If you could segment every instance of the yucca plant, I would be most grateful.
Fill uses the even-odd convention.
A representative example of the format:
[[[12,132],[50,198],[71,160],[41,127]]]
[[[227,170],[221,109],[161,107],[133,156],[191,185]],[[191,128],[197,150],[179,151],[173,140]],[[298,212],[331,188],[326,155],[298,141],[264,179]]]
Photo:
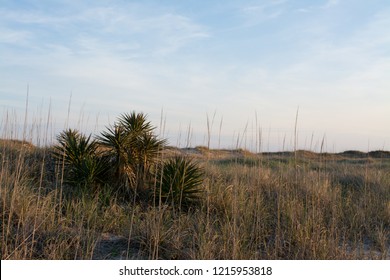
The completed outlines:
[[[144,133],[146,134],[141,135],[134,144],[136,149],[133,149],[135,161],[135,165],[132,167],[135,169],[137,176],[137,188],[143,188],[147,182],[151,174],[151,168],[157,164],[158,158],[159,153],[167,141],[159,139],[156,136],[148,133]]]
[[[64,167],[65,177],[66,182],[72,185],[83,186],[89,186],[102,183],[104,175],[106,171],[106,164],[103,159],[98,157],[97,148],[97,141],[91,140],[91,136],[86,136],[76,130],[69,129],[60,133],[57,138],[59,144],[54,146],[54,150],[53,154],[59,164]]]
[[[144,190],[146,182],[150,174],[150,167],[155,164],[159,152],[165,144],[165,140],[158,139],[153,133],[154,127],[147,120],[147,116],[141,113],[133,112],[129,114],[122,114],[114,125],[110,127],[98,137],[98,141],[106,150],[105,154],[111,163],[115,177],[120,185],[124,183],[128,184],[136,190]]]
[[[164,163],[160,170],[159,179],[159,183],[156,185],[157,189],[156,193],[157,195],[157,200],[161,198],[163,202],[172,204],[174,208],[181,209],[187,209],[199,202],[202,192],[202,184],[204,176],[204,173],[201,167],[190,159],[182,156],[178,156],[170,159]]]
[[[118,118],[119,123],[124,129],[127,135],[127,150],[129,154],[128,159],[136,178],[136,188],[140,189],[144,188],[145,182],[150,174],[150,169],[153,164],[155,164],[159,153],[166,142],[165,140],[157,138],[153,133],[154,129],[155,129],[147,119],[147,115],[133,112],[129,114],[123,114]]]
[[[123,127],[127,134],[133,137],[146,133],[152,133],[154,129],[154,128],[151,123],[147,120],[147,115],[142,113],[137,113],[133,111],[129,114],[127,113],[121,114],[118,120],[119,125]]]
[[[107,127],[107,131],[102,132],[100,137],[98,137],[98,141],[104,150],[104,156],[109,163],[112,174],[117,183],[123,184],[122,183],[126,184],[134,181],[134,173],[129,162],[128,139],[123,127],[117,124],[111,127]]]

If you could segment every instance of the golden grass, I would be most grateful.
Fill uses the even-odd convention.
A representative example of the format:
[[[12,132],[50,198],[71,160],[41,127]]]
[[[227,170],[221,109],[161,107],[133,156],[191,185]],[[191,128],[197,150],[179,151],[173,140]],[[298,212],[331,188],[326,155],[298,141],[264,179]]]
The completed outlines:
[[[123,199],[109,189],[78,193],[62,183],[61,169],[56,167],[50,156],[50,149],[37,148],[29,144],[16,141],[0,141],[0,159],[1,259],[202,259],[390,259],[390,159],[385,157],[369,158],[367,154],[357,154],[322,155],[310,152],[263,154],[256,155],[243,150],[211,150],[204,147],[193,149],[181,149],[171,148],[164,151],[164,158],[182,153],[195,158],[205,169],[204,191],[201,205],[186,212],[180,212],[167,206]]]

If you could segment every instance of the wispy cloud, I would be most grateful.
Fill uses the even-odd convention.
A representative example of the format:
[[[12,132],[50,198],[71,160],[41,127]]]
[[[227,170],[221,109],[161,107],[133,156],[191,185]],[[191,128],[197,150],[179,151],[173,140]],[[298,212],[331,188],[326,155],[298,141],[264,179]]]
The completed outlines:
[[[14,11],[0,10],[0,16],[4,22],[8,25],[7,33],[2,40],[11,40],[15,43],[24,35],[29,34],[31,42],[34,43],[33,38],[37,41],[43,36],[52,36],[54,41],[53,44],[59,44],[57,35],[59,31],[63,34],[61,43],[70,48],[78,48],[78,38],[87,36],[83,34],[86,34],[97,41],[108,41],[108,37],[110,37],[111,44],[119,44],[123,52],[127,44],[131,46],[129,49],[134,52],[134,45],[140,46],[139,51],[149,51],[148,55],[153,54],[167,54],[175,52],[195,40],[207,38],[210,36],[209,32],[202,26],[194,22],[188,17],[178,14],[161,12],[161,14],[153,15],[148,15],[148,11],[141,11],[137,10],[138,13],[134,13],[130,5],[127,10],[122,7],[80,7],[81,9],[55,16],[39,11]],[[43,35],[36,31],[32,31],[33,25],[44,26],[46,31]],[[116,47],[113,51],[117,51]]]
[[[168,54],[176,51],[190,43],[196,40],[208,38],[212,35],[203,27],[195,23],[185,16],[174,14],[164,14],[156,17],[152,17],[140,20],[135,20],[135,24],[140,31],[141,29],[144,34],[151,33],[156,41],[154,46],[160,46],[155,51],[156,54]]]
[[[31,37],[31,33],[27,31],[20,31],[5,27],[0,27],[0,34],[1,34],[0,38],[0,42],[10,44],[18,44],[20,45],[26,43]]]
[[[284,0],[277,1],[269,1],[264,3],[263,1],[258,4],[251,5],[245,6],[241,8],[241,17],[243,18],[245,26],[254,26],[263,22],[266,21],[275,19],[281,16],[285,11],[284,3],[285,5],[286,1]]]
[[[322,6],[320,6],[324,9],[334,8],[335,7],[339,5],[341,1],[342,0],[327,0],[327,2]]]

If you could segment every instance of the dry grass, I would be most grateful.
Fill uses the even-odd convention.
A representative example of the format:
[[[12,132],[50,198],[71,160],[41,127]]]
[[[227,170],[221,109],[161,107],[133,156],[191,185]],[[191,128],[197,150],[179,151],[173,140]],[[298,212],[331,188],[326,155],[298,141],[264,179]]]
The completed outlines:
[[[180,212],[167,206],[123,199],[109,189],[90,192],[78,192],[62,183],[62,170],[56,167],[50,156],[50,149],[37,148],[30,144],[17,141],[0,141],[0,159],[1,259],[333,259],[390,259],[390,160],[380,152],[381,157],[374,158],[367,154],[349,153],[334,155],[307,152],[266,154],[255,155],[243,150],[210,150],[204,147],[182,150],[171,148],[164,151],[164,157],[180,154],[195,158],[205,169],[204,192],[201,205],[188,211]]]

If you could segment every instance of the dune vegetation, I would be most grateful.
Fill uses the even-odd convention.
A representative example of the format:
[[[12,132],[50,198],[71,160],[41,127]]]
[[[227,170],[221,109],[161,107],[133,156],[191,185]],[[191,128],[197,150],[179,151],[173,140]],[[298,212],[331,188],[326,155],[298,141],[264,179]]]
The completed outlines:
[[[383,151],[365,153],[352,151],[336,154],[301,151],[273,153],[252,153],[243,149],[229,150],[214,150],[206,147],[184,148],[173,147],[155,134],[155,129],[144,114],[134,112],[120,115],[116,122],[97,135],[86,135],[74,129],[68,129],[58,134],[55,146],[37,147],[26,141],[4,138],[0,142],[0,203],[1,259],[203,259],[390,259],[390,153]]]

